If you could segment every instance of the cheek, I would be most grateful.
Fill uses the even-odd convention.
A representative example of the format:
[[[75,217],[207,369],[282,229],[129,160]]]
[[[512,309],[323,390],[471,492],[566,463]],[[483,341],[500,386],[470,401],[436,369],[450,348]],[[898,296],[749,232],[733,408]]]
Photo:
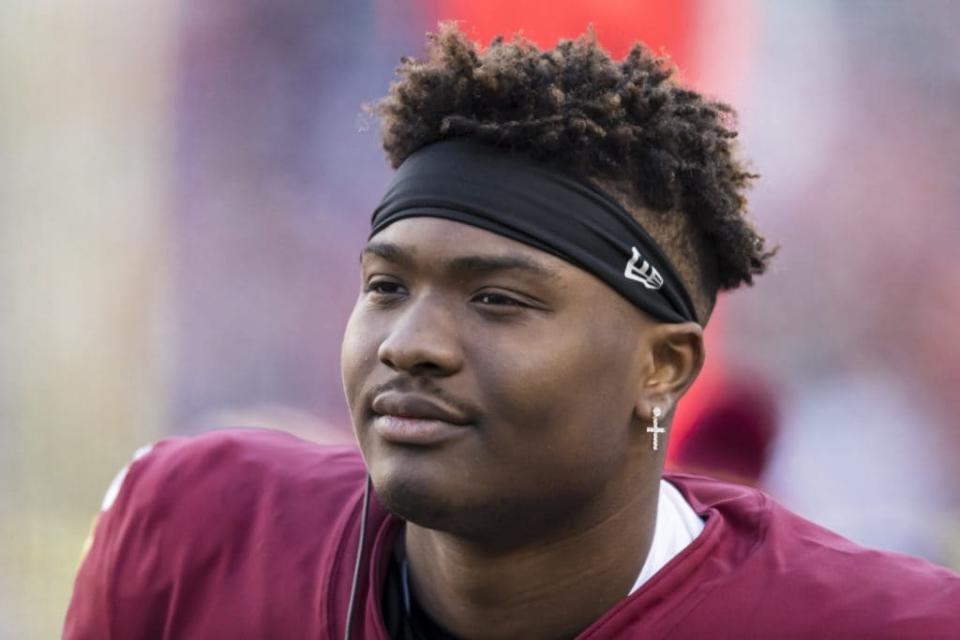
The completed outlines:
[[[587,322],[574,326],[558,327],[505,345],[497,354],[485,349],[480,357],[495,374],[486,377],[485,402],[495,408],[497,421],[508,425],[499,434],[505,443],[503,454],[515,458],[518,464],[530,464],[538,461],[560,467],[611,463],[626,452],[629,425],[633,409],[632,370],[630,355],[615,330],[599,329]]]
[[[355,407],[359,391],[362,383],[377,362],[377,347],[379,343],[376,337],[376,329],[363,313],[359,301],[353,311],[346,325],[341,350],[341,373],[344,390],[351,412],[356,417]]]

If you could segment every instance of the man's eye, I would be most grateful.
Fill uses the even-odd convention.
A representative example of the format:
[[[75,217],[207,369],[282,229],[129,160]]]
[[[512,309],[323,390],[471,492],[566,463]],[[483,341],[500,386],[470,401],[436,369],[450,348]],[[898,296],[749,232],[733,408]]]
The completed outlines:
[[[364,290],[367,293],[372,293],[384,295],[391,295],[403,293],[403,286],[396,282],[381,279],[368,282]]]
[[[510,306],[521,307],[526,306],[520,301],[502,294],[492,293],[483,293],[474,297],[474,301],[484,305],[503,306]]]

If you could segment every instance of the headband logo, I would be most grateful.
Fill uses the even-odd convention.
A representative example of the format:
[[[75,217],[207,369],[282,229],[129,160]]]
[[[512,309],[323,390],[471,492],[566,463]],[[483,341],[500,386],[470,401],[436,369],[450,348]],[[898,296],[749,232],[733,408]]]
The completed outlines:
[[[637,265],[640,261],[642,257],[636,247],[631,247],[632,251],[632,257],[627,263],[624,272],[624,276],[629,279],[640,282],[648,289],[656,290],[661,288],[664,282],[660,273],[647,261],[643,260],[639,267]]]

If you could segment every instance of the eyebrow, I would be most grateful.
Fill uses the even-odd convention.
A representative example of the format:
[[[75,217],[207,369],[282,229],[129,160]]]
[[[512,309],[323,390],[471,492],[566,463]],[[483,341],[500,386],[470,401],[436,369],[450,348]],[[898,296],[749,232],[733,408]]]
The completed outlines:
[[[523,271],[542,278],[558,279],[559,275],[554,271],[525,256],[515,254],[501,255],[478,255],[459,256],[444,261],[443,265],[445,269],[456,272],[465,272],[478,275],[491,274],[506,271]],[[366,255],[373,255],[403,267],[413,267],[416,250],[407,249],[395,244],[383,242],[375,242],[367,245],[361,254],[361,262]]]

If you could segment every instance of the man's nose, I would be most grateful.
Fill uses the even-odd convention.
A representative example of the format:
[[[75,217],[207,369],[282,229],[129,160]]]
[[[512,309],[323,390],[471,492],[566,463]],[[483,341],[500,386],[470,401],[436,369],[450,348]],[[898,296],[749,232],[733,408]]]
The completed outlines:
[[[459,343],[455,318],[438,301],[425,298],[412,303],[397,317],[388,334],[379,347],[378,354],[380,361],[395,371],[419,375],[447,376],[457,372],[462,366],[462,353]]]

